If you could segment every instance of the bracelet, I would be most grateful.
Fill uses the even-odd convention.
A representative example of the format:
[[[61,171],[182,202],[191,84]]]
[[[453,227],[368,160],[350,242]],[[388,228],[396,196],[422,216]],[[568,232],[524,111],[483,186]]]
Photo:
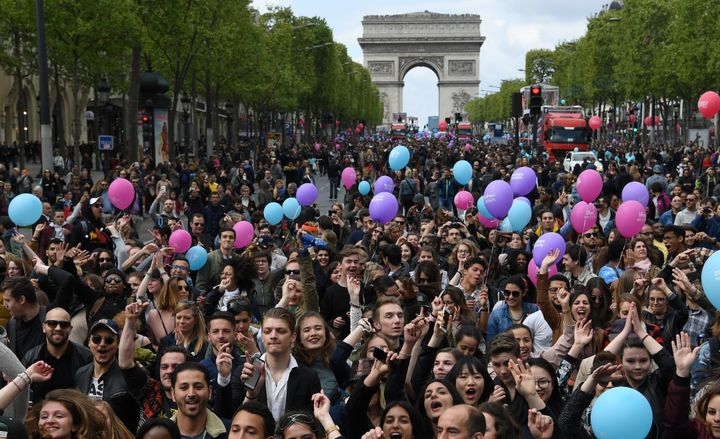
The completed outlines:
[[[641,343],[644,343],[645,339],[650,335],[648,334],[647,334],[641,339]]]
[[[22,372],[17,376],[19,377],[25,382],[25,386],[27,386],[31,384],[31,380],[29,376],[26,372]]]
[[[11,383],[17,388],[19,392],[23,392],[24,388],[22,388],[14,381],[16,380],[11,380]]]
[[[350,306],[354,308],[360,308],[362,307],[358,304],[357,304],[350,302]]]
[[[479,308],[480,312],[487,312],[489,309],[487,305]]]
[[[338,426],[336,425],[332,425],[325,430],[327,436],[328,436],[334,432],[340,432],[340,430]]]

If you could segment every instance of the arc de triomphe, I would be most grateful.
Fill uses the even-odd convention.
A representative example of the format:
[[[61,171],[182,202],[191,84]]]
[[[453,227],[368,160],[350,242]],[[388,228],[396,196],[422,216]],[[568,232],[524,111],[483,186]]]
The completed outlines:
[[[425,11],[398,15],[372,15],[363,17],[363,36],[357,40],[363,50],[365,67],[369,70],[373,83],[378,87],[384,106],[383,124],[390,125],[393,114],[403,111],[403,97],[404,77],[413,67],[422,66],[430,68],[438,76],[439,112],[440,119],[451,117],[457,112],[462,112],[466,103],[479,93],[479,53],[485,38],[480,31],[481,20],[479,15],[471,14],[450,15]],[[419,121],[421,127],[426,121]]]

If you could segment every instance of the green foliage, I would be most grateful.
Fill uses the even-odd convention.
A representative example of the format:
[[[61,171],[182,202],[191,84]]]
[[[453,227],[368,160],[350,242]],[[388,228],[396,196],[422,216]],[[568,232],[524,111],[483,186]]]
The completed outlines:
[[[528,84],[522,79],[514,79],[512,80],[503,80],[499,91],[480,98],[475,98],[468,102],[465,108],[468,113],[469,120],[473,123],[502,121],[511,117],[511,99],[512,93],[517,92],[524,86]]]

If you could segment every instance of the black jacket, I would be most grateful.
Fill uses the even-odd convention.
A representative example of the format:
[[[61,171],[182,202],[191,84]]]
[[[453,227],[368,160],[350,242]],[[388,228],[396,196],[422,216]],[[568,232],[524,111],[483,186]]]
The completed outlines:
[[[140,412],[140,408],[130,391],[128,384],[126,382],[123,372],[115,360],[110,369],[101,378],[104,384],[103,393],[103,400],[109,403],[111,407],[129,430],[133,432],[137,430]],[[76,371],[74,380],[77,389],[83,393],[87,394],[93,379],[94,364],[92,362]],[[140,374],[144,373],[139,368],[136,368]]]
[[[286,403],[285,411],[300,411],[312,413],[313,409],[312,396],[316,393],[320,393],[321,387],[319,377],[314,370],[298,363],[298,367],[293,369],[290,374],[287,386]],[[233,407],[239,407],[245,399],[246,389],[241,380],[242,367],[237,367],[232,376],[230,384],[224,387],[218,386],[218,392],[215,402],[215,412],[219,417],[230,419],[234,414]],[[264,383],[260,390],[257,402],[267,406],[267,398]]]
[[[56,370],[54,373],[71,374],[78,370],[82,367],[92,362],[92,354],[87,348],[79,344],[70,341],[65,355],[70,355],[70,370]],[[26,353],[22,360],[23,366],[28,367],[38,361],[45,361],[49,355],[46,342],[33,348]],[[37,402],[43,399],[48,392],[55,389],[49,387],[43,383],[34,383],[31,385],[32,399],[33,402]]]

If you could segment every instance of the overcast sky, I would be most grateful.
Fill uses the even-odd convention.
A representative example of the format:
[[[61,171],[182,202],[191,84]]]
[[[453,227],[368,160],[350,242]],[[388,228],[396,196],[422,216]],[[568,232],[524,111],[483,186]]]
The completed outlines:
[[[587,17],[599,11],[609,0],[440,0],[431,1],[413,0],[252,0],[253,6],[265,13],[269,5],[290,6],[296,16],[318,16],[324,18],[333,30],[335,40],[346,45],[350,56],[359,63],[363,62],[362,51],[357,41],[362,35],[362,17],[366,15],[398,14],[425,11],[453,14],[460,13],[480,14],[482,20],[481,32],[486,38],[480,53],[480,90],[493,90],[492,86],[498,86],[503,79],[525,78],[523,72],[525,55],[528,50],[539,48],[554,48],[557,43],[577,38],[585,33]],[[427,123],[427,116],[437,115],[438,107],[437,77],[430,69],[418,67],[410,71],[405,77],[404,98],[404,110],[409,115],[418,116],[420,125]]]

